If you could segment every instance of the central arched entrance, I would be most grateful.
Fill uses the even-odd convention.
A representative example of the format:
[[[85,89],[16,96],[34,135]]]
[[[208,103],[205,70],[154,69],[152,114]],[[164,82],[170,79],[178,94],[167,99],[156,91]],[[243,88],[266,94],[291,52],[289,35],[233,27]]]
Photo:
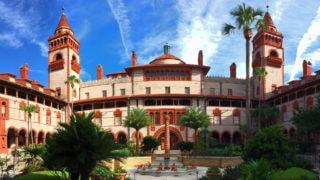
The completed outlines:
[[[183,140],[181,135],[179,131],[175,128],[171,127],[169,128],[170,132],[170,149],[173,150],[177,149],[176,146],[177,141],[181,141]],[[165,148],[165,127],[163,127],[158,130],[157,131],[154,135],[154,137],[158,139],[160,143],[161,150],[164,150]]]

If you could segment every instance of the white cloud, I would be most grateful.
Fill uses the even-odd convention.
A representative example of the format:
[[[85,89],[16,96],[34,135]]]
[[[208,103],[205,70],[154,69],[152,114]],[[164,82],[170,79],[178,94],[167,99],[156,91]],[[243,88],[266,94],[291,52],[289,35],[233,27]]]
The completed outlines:
[[[314,51],[310,53],[306,54],[305,55],[305,56],[308,61],[312,61],[310,62],[314,65],[312,66],[316,66],[320,61],[320,48],[319,48]]]
[[[122,43],[124,47],[127,58],[121,60],[121,63],[125,63],[123,62],[130,60],[130,52],[133,48],[132,42],[131,42],[130,38],[130,34],[131,28],[129,19],[127,15],[127,11],[122,0],[108,0],[108,3],[112,12],[113,15],[118,24],[122,41]]]
[[[272,15],[274,23],[279,23],[282,17],[282,15],[284,11],[291,2],[293,0],[277,0],[275,3],[275,7],[271,9],[274,9],[275,10]]]
[[[81,78],[84,82],[87,81],[93,80],[92,79],[92,78],[91,74],[87,72],[83,67],[80,72],[80,76]]]
[[[317,40],[320,34],[320,30],[319,32],[320,26],[320,6],[319,6],[315,17],[312,21],[311,25],[309,26],[308,30],[303,36],[299,43],[296,54],[296,59],[293,67],[291,70],[291,72],[290,81],[294,79],[299,72],[301,72],[301,65],[304,57],[303,57],[306,51],[311,45],[311,44]]]
[[[90,30],[90,22],[86,19],[85,19],[82,24],[80,28],[80,30],[77,34],[76,37],[80,40],[82,39],[87,35]]]
[[[38,17],[32,8],[25,10],[23,8],[24,3],[19,1],[13,2],[13,6],[11,8],[11,4],[0,1],[0,21],[2,21],[10,27],[9,30],[5,30],[8,31],[0,35],[0,41],[6,42],[10,47],[18,48],[24,45],[23,40],[27,40],[31,43],[38,45],[40,47],[40,51],[42,56],[47,57],[48,48],[46,44],[37,40],[37,34],[39,29],[37,25],[39,21]]]

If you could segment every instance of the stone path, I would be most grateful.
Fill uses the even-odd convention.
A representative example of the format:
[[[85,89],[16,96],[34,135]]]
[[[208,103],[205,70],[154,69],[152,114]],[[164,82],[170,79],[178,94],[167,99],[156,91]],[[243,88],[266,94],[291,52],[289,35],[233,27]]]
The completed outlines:
[[[132,180],[196,180],[201,177],[205,175],[207,168],[208,167],[197,167],[199,174],[198,172],[198,177],[197,179],[197,174],[187,175],[175,177],[176,176],[165,176],[159,177],[146,175],[142,175],[137,173],[134,172],[136,172],[136,168],[128,168],[126,169],[128,173],[127,177],[130,177],[131,179]]]

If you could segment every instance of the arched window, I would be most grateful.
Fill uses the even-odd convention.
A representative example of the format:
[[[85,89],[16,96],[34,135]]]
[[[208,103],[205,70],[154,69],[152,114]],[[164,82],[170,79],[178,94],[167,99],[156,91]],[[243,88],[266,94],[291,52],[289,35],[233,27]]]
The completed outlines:
[[[6,104],[7,103],[3,102],[2,102],[1,106],[2,104],[1,109],[1,114],[2,118],[5,118],[6,116]]]
[[[168,114],[170,118],[169,120],[169,124],[173,124],[173,114],[174,113],[170,112]]]
[[[154,120],[154,113],[152,111],[149,115],[151,120],[152,120],[153,123],[155,123]]]
[[[61,60],[62,59],[62,55],[61,54],[57,54],[56,56],[56,60]]]
[[[181,117],[180,112],[177,112],[176,117],[176,124],[180,124],[180,119]]]
[[[274,50],[273,49],[270,53],[270,56],[274,57],[278,57],[278,53]]]
[[[118,108],[114,113],[115,120],[115,124],[116,126],[120,126],[122,124],[121,120],[122,122],[122,113]]]
[[[77,60],[76,56],[74,54],[72,57],[72,60]]]
[[[95,119],[97,124],[101,126],[102,126],[102,113],[99,111],[98,110],[95,114],[95,118],[97,119]]]

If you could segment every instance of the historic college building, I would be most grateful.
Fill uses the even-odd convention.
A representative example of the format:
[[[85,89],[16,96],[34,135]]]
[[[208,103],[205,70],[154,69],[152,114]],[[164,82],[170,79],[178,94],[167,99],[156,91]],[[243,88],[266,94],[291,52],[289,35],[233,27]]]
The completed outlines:
[[[67,76],[74,75],[80,79],[81,64],[79,50],[79,43],[67,21],[66,17],[63,13],[53,36],[49,36],[48,69],[48,89],[35,80],[31,81],[28,77],[29,68],[27,64],[20,67],[20,77],[10,73],[0,73],[0,105],[1,109],[0,126],[0,153],[8,153],[12,148],[22,146],[31,141],[27,131],[27,114],[19,109],[21,106],[33,104],[38,108],[31,118],[34,143],[45,143],[48,136],[56,131],[59,122],[69,122],[70,106],[73,102],[75,112],[86,112],[95,111],[95,123],[99,124],[106,129],[110,129],[115,139],[120,143],[124,143],[131,139],[135,140],[135,130],[123,127],[123,122],[129,111],[137,107],[146,109],[153,121],[153,125],[142,129],[139,134],[139,138],[150,135],[159,139],[163,150],[165,137],[164,118],[165,114],[170,117],[170,147],[174,150],[176,141],[194,141],[194,133],[192,129],[181,126],[179,120],[189,107],[200,107],[211,116],[211,124],[208,128],[211,132],[212,137],[216,138],[219,143],[233,143],[238,144],[244,142],[239,130],[239,125],[246,124],[245,105],[246,80],[236,78],[236,63],[230,65],[230,77],[222,77],[206,76],[211,67],[203,64],[203,52],[199,50],[198,59],[198,64],[187,64],[182,60],[170,53],[170,47],[167,43],[164,47],[164,54],[151,60],[149,64],[137,65],[136,52],[132,52],[132,63],[130,67],[125,67],[123,72],[108,73],[104,79],[103,67],[97,65],[97,80],[76,84],[73,88],[65,83]],[[251,78],[252,108],[256,107],[260,99],[279,108],[281,113],[280,123],[290,138],[294,138],[296,128],[289,121],[297,107],[308,107],[313,106],[320,91],[320,71],[316,71],[315,76],[312,72],[312,63],[304,61],[303,66],[303,77],[284,85],[284,60],[283,35],[276,29],[268,12],[265,16],[265,20],[268,25],[268,30],[259,32],[253,37],[252,67],[264,66],[268,74],[260,83],[258,79]],[[317,134],[311,134],[306,137],[318,144],[319,139]]]

